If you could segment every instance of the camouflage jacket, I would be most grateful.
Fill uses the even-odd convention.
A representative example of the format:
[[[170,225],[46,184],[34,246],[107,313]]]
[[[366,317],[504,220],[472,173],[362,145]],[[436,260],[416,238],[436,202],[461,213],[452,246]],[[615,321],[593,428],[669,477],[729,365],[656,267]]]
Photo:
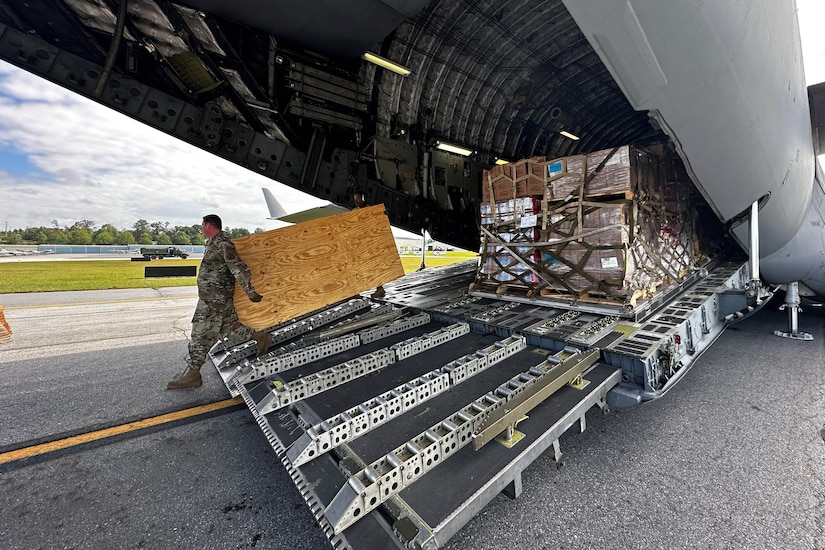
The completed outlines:
[[[208,242],[204,252],[197,279],[199,299],[209,302],[225,302],[232,299],[234,291],[234,284],[236,280],[248,295],[254,290],[251,283],[251,274],[248,267],[238,254],[236,249],[230,238],[224,232],[220,232]]]

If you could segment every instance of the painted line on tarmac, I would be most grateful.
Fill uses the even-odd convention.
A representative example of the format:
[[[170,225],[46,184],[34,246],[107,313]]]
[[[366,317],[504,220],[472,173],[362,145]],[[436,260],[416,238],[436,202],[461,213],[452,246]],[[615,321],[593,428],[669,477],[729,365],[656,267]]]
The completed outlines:
[[[56,345],[45,345],[37,347],[27,347],[15,349],[0,350],[0,367],[14,363],[35,359],[40,359],[80,353],[100,352],[115,349],[122,349],[130,347],[168,343],[188,340],[187,332],[176,329],[176,332],[165,334],[149,334],[141,336],[134,336],[85,341],[67,344]]]
[[[158,297],[132,298],[113,300],[57,303],[8,306],[4,306],[5,311],[15,310],[44,308],[77,306],[88,305],[99,305],[138,302],[155,301],[199,298],[196,293],[191,295],[164,296]]]
[[[239,396],[234,398],[170,413],[91,432],[46,443],[31,446],[0,454],[0,465],[77,446],[99,440],[171,422],[232,407],[243,403],[243,399]]]

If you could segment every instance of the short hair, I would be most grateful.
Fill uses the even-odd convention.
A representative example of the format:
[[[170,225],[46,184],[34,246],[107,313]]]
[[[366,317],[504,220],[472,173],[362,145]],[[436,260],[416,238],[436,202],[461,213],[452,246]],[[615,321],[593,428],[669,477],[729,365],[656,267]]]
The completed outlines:
[[[222,223],[221,219],[218,215],[210,214],[203,217],[203,223],[207,223],[211,225],[219,230],[222,230]]]

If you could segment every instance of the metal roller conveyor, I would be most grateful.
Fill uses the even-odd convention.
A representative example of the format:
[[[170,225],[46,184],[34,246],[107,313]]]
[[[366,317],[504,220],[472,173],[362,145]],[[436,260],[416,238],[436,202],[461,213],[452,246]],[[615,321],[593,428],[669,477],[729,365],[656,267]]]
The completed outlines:
[[[567,348],[525,372],[519,374],[418,435],[350,477],[327,507],[325,515],[337,534],[420,478],[465,445],[480,438],[487,442],[494,430],[499,429],[492,437],[505,430],[508,422],[516,423],[514,417],[517,412],[521,416],[557,390],[578,376],[598,359],[598,350],[583,352]]]
[[[414,407],[436,396],[471,376],[526,348],[525,338],[510,337],[476,352],[472,359],[458,364],[455,360],[442,367],[372,398],[343,413],[327,419],[309,428],[287,451],[287,456],[297,467],[340,445],[363,435]]]
[[[470,332],[470,326],[466,323],[456,323],[449,326],[430,333],[426,333],[419,337],[414,337],[392,346],[389,348],[395,351],[397,360],[403,359],[432,348],[436,347]]]
[[[322,358],[331,356],[346,350],[355,348],[361,344],[360,338],[356,335],[349,334],[335,339],[310,346],[276,356],[266,355],[253,361],[246,361],[225,377],[225,383],[230,384],[237,382],[244,384],[315,361]]]
[[[271,383],[270,393],[258,402],[258,408],[262,415],[323,392],[381,369],[405,358],[446,343],[469,332],[469,326],[463,323],[457,323],[452,326],[406,340],[389,348],[384,348],[313,374],[308,375],[286,383],[277,380],[264,382]],[[414,319],[412,323],[418,324],[422,319]]]
[[[396,362],[396,354],[387,347],[362,356],[313,374],[302,377],[287,383],[268,380],[261,382],[270,386],[269,393],[256,404],[260,414],[266,414],[299,401],[318,394],[386,367]]]
[[[431,319],[429,314],[425,313],[420,313],[411,317],[397,320],[381,326],[363,330],[358,333],[361,342],[365,344],[379,340],[405,331],[420,326],[426,325]]]
[[[451,384],[454,385],[484,370],[506,358],[526,348],[526,339],[521,336],[511,336],[492,345],[477,351],[473,354],[464,356],[445,365],[443,369],[449,371]]]
[[[449,375],[437,369],[369,400],[345,412],[325,420],[308,429],[287,451],[287,456],[295,466],[299,466],[344,443],[357,438],[426,401],[440,394],[450,388]]]
[[[268,329],[272,338],[270,346],[279,344],[298,337],[320,327],[364,309],[371,307],[371,302],[363,298],[353,299],[339,305],[330,307],[300,320],[290,322]],[[210,354],[218,370],[229,368],[249,356],[252,351],[256,349],[256,343],[250,340],[226,350],[218,344],[210,350]],[[389,303],[378,306],[372,306],[372,310],[362,316],[370,316],[391,311],[392,307]],[[227,386],[231,389],[234,385],[227,381]]]
[[[252,361],[247,361],[240,365],[232,372],[224,376],[225,383],[229,385],[237,381],[244,384],[257,380],[316,361],[359,346],[367,341],[373,341],[426,324],[431,318],[426,312],[405,319],[398,319],[382,327],[367,329],[356,334],[348,334],[326,341],[303,347],[289,352],[277,354],[272,352]]]

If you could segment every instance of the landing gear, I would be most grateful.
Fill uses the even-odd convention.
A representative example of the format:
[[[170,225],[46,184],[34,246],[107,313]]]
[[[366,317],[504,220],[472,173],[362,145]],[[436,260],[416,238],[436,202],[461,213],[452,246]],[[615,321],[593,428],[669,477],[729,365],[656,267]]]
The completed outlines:
[[[780,308],[780,310],[787,309],[789,314],[789,324],[788,331],[774,331],[775,335],[786,338],[809,341],[813,340],[813,336],[810,333],[800,332],[798,328],[798,314],[801,310],[800,305],[800,300],[798,286],[798,282],[788,283],[786,292],[785,303]]]

